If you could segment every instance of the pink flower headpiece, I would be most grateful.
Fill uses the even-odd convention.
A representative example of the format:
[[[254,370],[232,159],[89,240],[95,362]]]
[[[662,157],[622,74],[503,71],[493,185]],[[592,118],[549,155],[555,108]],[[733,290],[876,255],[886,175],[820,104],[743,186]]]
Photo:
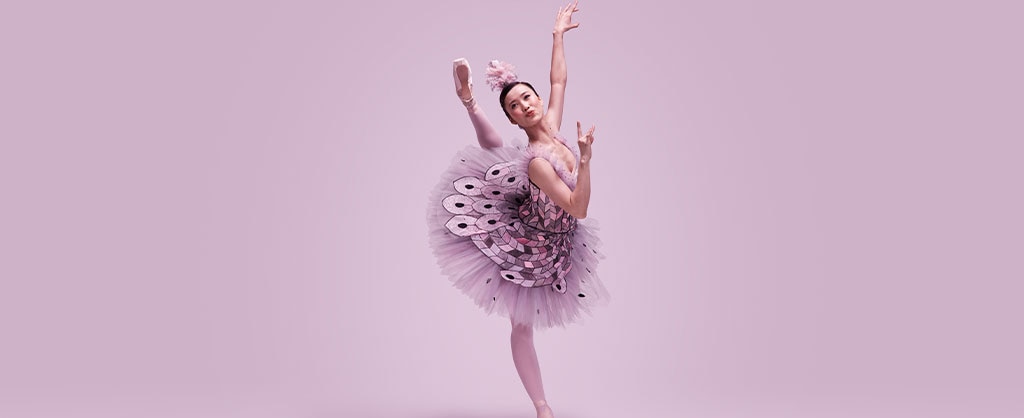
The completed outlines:
[[[515,67],[508,63],[496,60],[491,60],[486,71],[486,80],[493,91],[500,91],[506,86],[514,83],[518,81],[518,78],[514,71]]]

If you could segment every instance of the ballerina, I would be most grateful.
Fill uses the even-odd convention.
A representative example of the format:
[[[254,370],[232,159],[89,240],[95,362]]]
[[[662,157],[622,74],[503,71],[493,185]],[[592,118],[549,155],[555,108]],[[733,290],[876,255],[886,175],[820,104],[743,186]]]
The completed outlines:
[[[457,153],[454,161],[431,194],[428,209],[430,243],[444,273],[485,312],[509,316],[512,328],[510,339],[513,362],[539,418],[555,417],[546,400],[533,338],[533,329],[567,325],[608,297],[596,272],[597,262],[602,256],[593,221],[587,218],[591,192],[590,173],[594,127],[585,132],[577,121],[577,141],[573,145],[559,134],[567,75],[563,45],[563,33],[580,26],[572,21],[572,14],[578,11],[578,1],[559,9],[555,21],[550,75],[551,93],[545,113],[543,100],[530,83],[519,80],[511,65],[493,60],[486,71],[492,89],[500,89],[499,102],[508,120],[527,132],[527,147],[507,147],[473,97],[471,71],[465,58],[452,62],[457,94],[467,110],[481,147],[469,147]]]

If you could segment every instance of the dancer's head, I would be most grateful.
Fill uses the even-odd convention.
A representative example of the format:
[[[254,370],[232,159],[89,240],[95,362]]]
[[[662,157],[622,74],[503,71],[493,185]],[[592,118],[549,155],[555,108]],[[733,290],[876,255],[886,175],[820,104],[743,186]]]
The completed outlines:
[[[543,115],[543,102],[531,84],[527,82],[519,81],[504,86],[499,96],[499,101],[502,108],[511,123],[523,127],[527,127],[539,122]]]
[[[487,82],[493,90],[500,90],[499,101],[501,107],[511,123],[523,127],[531,126],[541,119],[543,115],[543,103],[536,91],[530,83],[519,81],[513,66],[507,63],[494,60],[489,63],[486,73]]]

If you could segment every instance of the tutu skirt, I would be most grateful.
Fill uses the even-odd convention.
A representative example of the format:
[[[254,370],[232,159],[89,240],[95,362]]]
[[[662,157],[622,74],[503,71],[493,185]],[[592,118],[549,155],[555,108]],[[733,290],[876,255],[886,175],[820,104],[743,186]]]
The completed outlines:
[[[575,188],[575,177],[550,155],[538,155],[528,148],[504,147],[490,149],[467,147],[457,153],[429,195],[427,213],[429,243],[443,274],[449,278],[453,285],[469,297],[488,314],[495,313],[510,318],[513,323],[542,328],[565,325],[578,321],[584,312],[590,314],[593,307],[608,301],[608,295],[597,274],[598,261],[603,258],[595,219],[574,219],[547,198],[528,178],[526,169],[532,158],[547,158],[570,188]]]

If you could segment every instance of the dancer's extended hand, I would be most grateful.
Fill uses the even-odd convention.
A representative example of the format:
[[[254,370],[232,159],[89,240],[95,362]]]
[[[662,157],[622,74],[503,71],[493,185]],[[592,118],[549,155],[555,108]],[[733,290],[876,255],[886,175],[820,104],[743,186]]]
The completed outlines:
[[[581,123],[577,120],[578,136],[578,144],[580,151],[580,163],[586,163],[590,161],[592,154],[591,146],[595,139],[593,135],[596,126],[593,126],[584,134]]]
[[[572,14],[577,11],[579,11],[578,6],[578,0],[573,3],[571,3],[564,7],[559,9],[557,14],[554,29],[554,33],[559,34],[564,33],[579,26],[579,23],[572,23]]]

